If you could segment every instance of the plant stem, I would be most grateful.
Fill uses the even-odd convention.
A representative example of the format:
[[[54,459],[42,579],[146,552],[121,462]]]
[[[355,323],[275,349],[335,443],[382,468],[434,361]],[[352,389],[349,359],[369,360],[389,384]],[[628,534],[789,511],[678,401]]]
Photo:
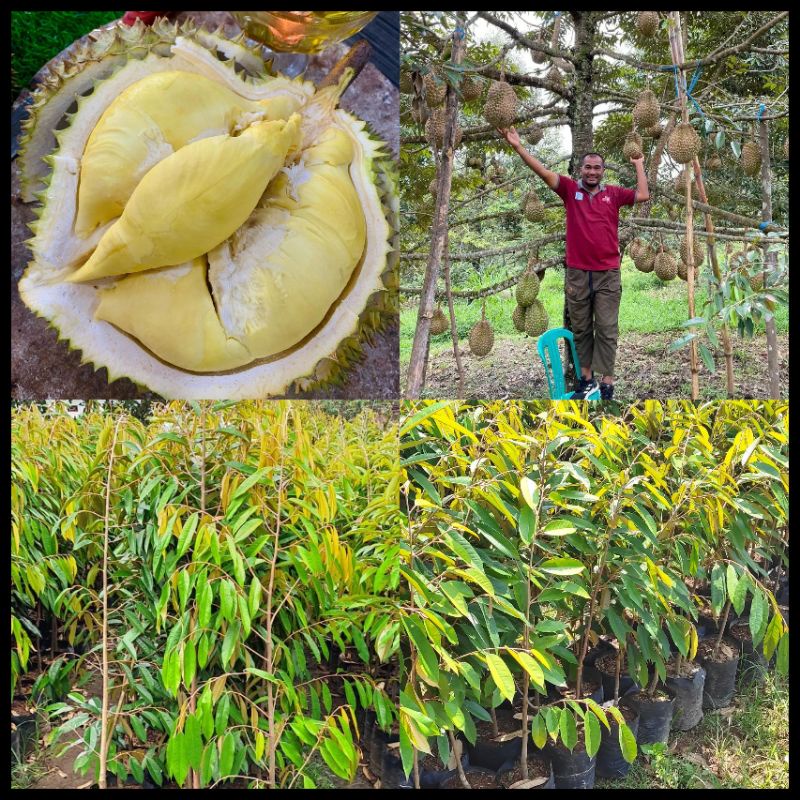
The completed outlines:
[[[614,704],[617,705],[619,700],[619,695],[620,675],[622,659],[622,650],[618,642],[618,650],[616,660],[614,695]]]
[[[116,424],[112,438],[107,474],[104,523],[103,548],[103,577],[102,581],[103,589],[102,614],[102,697],[101,720],[101,736],[99,758],[99,777],[98,784],[100,789],[108,788],[106,775],[109,743],[108,728],[109,698],[108,622],[108,560],[111,482],[116,442],[120,419]]]
[[[493,738],[499,736],[499,731],[496,713],[496,709],[491,707],[490,711],[492,726]]]
[[[724,635],[731,605],[730,599],[726,601],[724,608],[719,629],[718,635],[716,639],[713,651],[713,657],[717,658],[719,649]]]
[[[472,788],[468,781],[464,772],[463,766],[460,758],[456,758],[456,768],[463,788],[471,789]],[[457,754],[457,750],[455,737],[452,731],[448,730],[448,737],[450,741],[451,751]]]

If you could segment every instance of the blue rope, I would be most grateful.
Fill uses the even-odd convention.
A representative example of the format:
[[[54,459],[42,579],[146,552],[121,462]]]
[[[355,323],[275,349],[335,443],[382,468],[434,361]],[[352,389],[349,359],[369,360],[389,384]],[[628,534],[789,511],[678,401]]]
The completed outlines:
[[[689,86],[687,88],[684,79],[683,86],[687,99],[691,101],[703,118],[706,117],[700,106],[691,93],[697,82],[702,71],[702,66],[698,64],[693,75]],[[681,82],[679,82],[679,70],[676,65],[660,66],[659,71],[670,71],[673,73],[676,95],[676,99],[680,101]]]
[[[761,103],[758,110],[757,115],[757,119],[761,119],[763,115],[766,110],[766,105],[763,103]]]
[[[766,228],[774,224],[773,221],[769,220],[771,221],[765,221],[759,224],[758,228],[762,231],[766,230]]]

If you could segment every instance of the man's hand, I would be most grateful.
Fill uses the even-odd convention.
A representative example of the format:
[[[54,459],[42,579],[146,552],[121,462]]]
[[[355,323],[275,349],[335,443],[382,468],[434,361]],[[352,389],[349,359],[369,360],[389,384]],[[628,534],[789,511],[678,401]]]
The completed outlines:
[[[515,148],[519,147],[521,144],[519,135],[513,126],[509,128],[497,128],[498,132],[502,135],[511,146]]]
[[[634,202],[639,203],[648,201],[650,197],[649,192],[646,175],[644,171],[644,155],[637,158],[630,158],[631,163],[633,164],[636,171],[637,184]]]
[[[637,158],[635,157],[631,157],[630,160],[634,167],[637,167],[637,162],[641,163],[642,167],[644,163],[644,157],[643,155]]]

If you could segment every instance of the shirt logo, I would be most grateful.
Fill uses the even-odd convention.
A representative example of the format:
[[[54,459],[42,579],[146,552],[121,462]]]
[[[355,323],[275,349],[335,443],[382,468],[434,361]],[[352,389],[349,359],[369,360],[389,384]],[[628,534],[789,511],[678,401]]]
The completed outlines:
[[[609,204],[610,200],[609,196],[605,195],[602,197],[602,201]]]
[[[575,200],[581,200],[583,199],[583,195],[582,192],[578,191],[576,191],[575,194]]]

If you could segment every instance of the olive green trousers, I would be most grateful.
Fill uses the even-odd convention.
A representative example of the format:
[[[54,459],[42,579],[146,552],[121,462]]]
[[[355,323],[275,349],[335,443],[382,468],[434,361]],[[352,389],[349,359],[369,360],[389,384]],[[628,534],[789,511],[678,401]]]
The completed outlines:
[[[566,267],[565,290],[570,323],[581,368],[590,367],[599,376],[613,376],[618,339],[618,321],[621,292],[620,269],[597,271]]]

